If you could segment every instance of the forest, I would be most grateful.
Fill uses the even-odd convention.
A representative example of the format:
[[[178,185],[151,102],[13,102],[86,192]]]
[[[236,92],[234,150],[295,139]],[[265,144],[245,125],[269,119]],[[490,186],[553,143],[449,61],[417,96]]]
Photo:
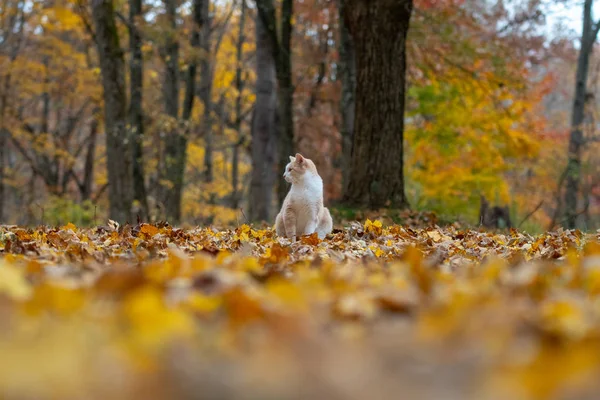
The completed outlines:
[[[280,177],[289,156],[299,152],[315,161],[325,186],[325,201],[342,217],[355,215],[357,210],[391,208],[433,211],[446,220],[477,226],[480,221],[480,198],[508,208],[512,222],[537,233],[563,225],[591,230],[598,226],[598,167],[595,127],[595,95],[600,65],[590,55],[597,33],[590,26],[588,52],[579,52],[578,20],[551,27],[546,21],[560,2],[527,1],[479,2],[416,0],[405,45],[365,38],[362,44],[353,39],[344,18],[344,1],[164,1],[99,2],[6,0],[2,5],[0,48],[0,222],[26,225],[74,223],[87,226],[109,218],[119,222],[168,221],[174,224],[232,226],[244,222],[271,221],[289,186]],[[384,79],[386,90],[378,97],[355,97],[358,77],[357,47],[366,46],[382,59],[364,80]],[[352,159],[355,129],[387,146],[365,150]],[[581,53],[585,56],[587,83],[582,89],[574,82]],[[398,16],[388,20],[376,23],[381,38],[398,29]],[[581,126],[576,152],[569,146],[572,126]],[[580,113],[577,123],[572,122],[573,100],[577,92]],[[364,173],[385,160],[376,178]],[[386,99],[401,95],[403,104],[385,104]],[[384,71],[383,62],[395,71],[405,68],[405,75]],[[380,191],[378,200],[365,193],[370,190]],[[375,117],[388,113],[389,121]]]
[[[9,400],[254,399],[584,400],[598,398],[600,366],[600,139],[598,124],[600,2],[587,0],[0,0],[0,398]]]

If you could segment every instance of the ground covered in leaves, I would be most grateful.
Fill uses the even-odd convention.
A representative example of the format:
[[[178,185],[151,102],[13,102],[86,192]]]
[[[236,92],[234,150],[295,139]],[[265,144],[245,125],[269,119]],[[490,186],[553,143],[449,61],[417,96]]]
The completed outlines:
[[[491,233],[448,227],[413,228],[367,220],[335,231],[323,241],[309,235],[294,243],[276,237],[270,228],[257,229],[244,225],[234,230],[195,229],[183,230],[161,225],[120,226],[116,223],[85,230],[70,224],[57,228],[24,229],[12,226],[0,227],[0,397],[4,399],[192,399],[308,399],[597,399],[600,368],[600,248],[597,235],[585,235],[576,231],[557,231],[534,237],[520,232]]]

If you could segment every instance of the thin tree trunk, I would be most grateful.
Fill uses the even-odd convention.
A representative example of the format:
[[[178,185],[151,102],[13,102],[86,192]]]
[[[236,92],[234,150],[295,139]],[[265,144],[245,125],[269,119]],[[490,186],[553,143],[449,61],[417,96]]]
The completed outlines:
[[[349,204],[377,208],[386,206],[399,207],[407,207],[404,189],[403,162],[403,142],[406,62],[406,40],[412,9],[412,0],[348,0],[344,9],[344,16],[355,46],[357,74],[355,128],[350,169],[350,179],[344,200]]]
[[[36,158],[39,158],[39,163],[43,172],[43,179],[50,193],[56,195],[60,195],[59,184],[59,179],[57,171],[57,166],[58,162],[57,158],[51,159],[48,155],[43,152],[39,153],[36,152]],[[50,129],[49,123],[50,117],[50,95],[46,90],[42,95],[42,109],[41,124],[37,134],[50,134]],[[46,89],[50,85],[49,76],[49,57],[44,57],[43,62],[45,69],[44,85]],[[57,121],[60,120],[60,116],[57,116]]]
[[[234,128],[237,133],[237,140],[232,149],[232,184],[231,207],[235,209],[239,207],[240,196],[239,195],[239,149],[243,142],[243,137],[241,129],[242,123],[242,94],[244,87],[242,79],[242,69],[243,47],[245,40],[244,29],[245,31],[246,7],[246,0],[240,0],[241,6],[238,39],[236,45],[236,63],[235,86],[237,93],[235,104],[235,115]]]
[[[0,95],[0,223],[4,223],[4,211],[6,202],[5,198],[6,194],[5,187],[5,172],[7,140],[7,132],[4,126],[4,121],[7,102],[8,91],[10,84],[10,75],[7,75],[4,80],[3,85],[2,92]]]
[[[127,115],[126,92],[124,72],[124,57],[119,42],[119,38],[114,16],[113,0],[92,0],[92,13],[95,26],[96,45],[98,49],[104,92],[104,103],[106,138],[107,164],[109,188],[110,218],[121,223],[131,220],[131,209],[133,198],[133,176],[131,146],[129,145],[127,125]]]
[[[194,100],[196,93],[196,80],[197,64],[198,60],[195,54],[189,63],[186,75],[186,88],[183,105],[182,119],[186,122],[188,122],[191,116],[193,108]],[[205,24],[204,15],[203,17],[204,0],[193,0],[192,15],[194,26],[192,31],[190,43],[194,52],[199,51],[201,30]]]
[[[581,156],[584,139],[583,136],[583,126],[585,115],[585,101],[590,58],[595,40],[598,32],[598,24],[593,24],[592,17],[592,12],[593,0],[586,0],[584,4],[583,21],[583,29],[581,39],[581,46],[578,59],[575,86],[575,94],[572,112],[571,131],[569,140],[567,174],[566,179],[565,204],[565,222],[567,227],[571,229],[576,227],[578,213],[577,209],[578,203],[578,197],[581,179]]]
[[[6,137],[6,133],[3,127],[3,117],[1,114],[3,114],[3,105],[0,103],[0,224],[5,222],[3,216],[4,218],[5,198],[5,161]],[[1,102],[4,103],[4,101]]]
[[[325,39],[319,39],[322,41],[321,45],[323,49],[321,56],[322,58],[320,62],[319,62],[317,75],[314,86],[311,91],[306,108],[306,113],[308,117],[312,116],[312,113],[317,104],[318,96],[319,98],[319,92],[322,86],[327,70],[327,54],[329,50],[328,40],[329,40],[327,31],[326,34]]]
[[[273,42],[261,18],[257,16],[255,23],[256,27],[256,99],[252,122],[252,142],[251,146],[252,164],[252,170],[249,205],[249,218],[253,221],[271,221],[271,215],[273,190],[275,183],[275,174],[274,169],[276,157],[275,118],[277,110],[276,85],[276,75],[273,54]]]
[[[342,89],[340,105],[342,146],[342,151],[339,157],[338,164],[342,172],[342,193],[346,192],[348,187],[354,128],[355,108],[356,75],[355,54],[353,43],[343,16],[345,4],[347,0],[338,0],[339,22],[340,29],[339,54],[339,66]]]
[[[179,48],[176,35],[177,29],[176,0],[164,0],[167,21],[169,25],[165,46],[162,50],[166,68],[163,88],[164,90],[165,112],[172,120],[169,124],[165,146],[165,159],[166,179],[173,185],[167,188],[163,188],[165,209],[167,220],[175,225],[181,221],[181,203],[183,187],[183,180],[185,165],[185,153],[186,139],[185,134],[181,132],[178,125],[179,95]]]
[[[202,26],[200,47],[202,49],[200,61],[200,79],[199,98],[203,104],[203,135],[205,143],[204,172],[204,179],[207,184],[213,181],[213,138],[212,115],[212,83],[213,81],[211,63],[211,28],[209,18],[209,0],[203,2],[202,14],[202,18],[204,22]]]
[[[142,0],[129,0],[130,13],[129,16],[130,32],[130,49],[131,53],[130,66],[130,98],[129,119],[132,132],[133,175],[134,189],[134,199],[139,203],[140,211],[140,217],[145,221],[148,217],[148,207],[145,183],[145,179],[143,155],[143,146],[144,128],[142,107],[143,91],[143,59],[141,47],[142,42],[138,27],[136,24],[142,17]]]
[[[91,196],[93,188],[93,179],[95,160],[95,153],[98,130],[98,119],[99,109],[94,109],[92,113],[93,117],[90,127],[90,132],[89,141],[84,164],[84,173],[82,185],[80,189],[82,201],[91,199]]]

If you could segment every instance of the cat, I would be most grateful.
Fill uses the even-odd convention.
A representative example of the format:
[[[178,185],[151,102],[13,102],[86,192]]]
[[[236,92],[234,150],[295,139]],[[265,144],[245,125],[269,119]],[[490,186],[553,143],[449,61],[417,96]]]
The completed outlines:
[[[287,237],[295,241],[297,236],[304,235],[309,235],[316,232],[321,240],[332,231],[333,222],[329,210],[323,206],[323,182],[317,171],[315,164],[310,160],[298,153],[294,157],[290,156],[290,162],[287,166],[283,176],[292,186],[285,199],[280,212],[276,218],[276,232],[278,236]]]

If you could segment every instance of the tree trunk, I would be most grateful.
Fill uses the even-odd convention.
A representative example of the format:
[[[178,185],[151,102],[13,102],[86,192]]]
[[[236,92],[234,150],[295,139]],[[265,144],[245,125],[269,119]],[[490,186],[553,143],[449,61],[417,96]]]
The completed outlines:
[[[209,1],[207,0],[203,3],[202,14],[203,23],[200,38],[200,46],[202,50],[200,61],[200,79],[199,98],[203,104],[203,119],[202,128],[205,143],[204,172],[204,179],[207,184],[213,181],[213,138],[212,115],[212,86],[213,78],[211,64],[211,28],[209,18]]]
[[[198,60],[194,53],[194,57],[189,62],[186,77],[186,88],[183,106],[182,119],[187,122],[190,120],[193,108],[194,100],[196,93],[196,78],[197,64]],[[204,0],[193,0],[192,15],[194,27],[192,31],[190,43],[194,52],[198,51],[200,44],[200,35],[205,23],[203,18]]]
[[[401,208],[407,206],[404,188],[403,163],[403,139],[405,96],[406,50],[406,39],[413,5],[411,0],[347,0],[344,15],[355,46],[357,74],[355,121],[349,184],[344,199],[348,204],[373,208],[388,206]]]
[[[80,190],[82,202],[83,201],[91,199],[91,196],[93,188],[93,179],[95,159],[96,142],[98,131],[98,119],[99,109],[94,109],[92,113],[93,117],[90,127],[90,133],[88,146],[85,159],[83,181]]]
[[[353,43],[343,16],[345,4],[347,0],[338,0],[339,22],[340,27],[339,56],[339,68],[342,90],[340,104],[342,151],[339,157],[338,164],[342,172],[342,193],[346,192],[348,187],[354,128],[355,108],[356,75],[355,54]]]
[[[163,90],[166,114],[171,117],[165,143],[165,179],[170,182],[172,186],[163,189],[163,200],[167,220],[173,224],[178,224],[181,219],[181,203],[183,187],[183,180],[185,165],[186,138],[184,133],[180,131],[178,122],[179,98],[179,48],[176,35],[177,29],[176,0],[164,0],[167,21],[169,25],[162,54],[166,66]]]
[[[8,91],[10,84],[10,75],[7,75],[3,83],[2,92],[0,95],[0,224],[5,222],[4,218],[6,202],[5,179],[6,151],[8,141],[7,140],[7,131],[4,126],[4,120],[7,102]]]
[[[255,107],[252,122],[252,142],[251,146],[252,162],[252,170],[249,205],[249,218],[253,221],[271,221],[272,198],[275,181],[275,173],[274,169],[276,157],[275,116],[277,109],[276,86],[276,75],[273,54],[273,42],[261,18],[257,16],[255,23],[256,27],[256,95]]]
[[[586,0],[584,5],[583,22],[583,29],[581,39],[581,46],[577,66],[575,89],[575,94],[572,112],[571,131],[569,142],[565,198],[565,221],[567,228],[572,229],[576,227],[577,217],[578,196],[581,178],[581,155],[583,144],[583,124],[585,116],[585,101],[590,58],[595,40],[597,35],[597,29],[592,20],[592,12],[593,0]]]
[[[6,142],[7,144],[5,130],[2,126],[2,116],[0,116],[0,224],[5,223],[3,216],[4,216],[5,200],[5,186],[4,182],[5,178],[5,156]]]
[[[283,172],[288,162],[289,158],[294,152],[293,92],[294,93],[291,61],[291,47],[293,4],[293,0],[283,0],[281,6],[281,20],[278,24],[273,0],[256,0],[258,17],[266,30],[266,35],[271,42],[271,53],[276,67],[278,112],[277,134],[278,138],[278,170]],[[281,206],[287,193],[288,186],[284,180],[280,179],[277,186],[278,202]],[[280,25],[280,35],[276,27]]]
[[[238,37],[236,45],[236,64],[235,85],[237,93],[235,104],[235,115],[234,128],[237,133],[237,140],[232,149],[232,184],[231,207],[235,209],[239,207],[240,196],[239,195],[239,149],[243,142],[243,137],[241,129],[242,123],[242,93],[244,88],[244,84],[242,79],[243,45],[245,41],[245,34],[244,36],[246,13],[246,0],[241,0],[241,6],[239,28]]]
[[[141,47],[142,42],[138,27],[136,24],[142,17],[142,0],[129,0],[130,12],[129,16],[130,32],[130,49],[131,53],[130,66],[130,102],[129,115],[130,127],[132,131],[132,140],[134,195],[134,199],[139,203],[140,211],[140,217],[145,221],[148,217],[148,207],[145,183],[145,179],[142,143],[143,145],[144,130],[142,104],[143,92],[143,59]]]
[[[126,93],[124,71],[124,57],[119,42],[119,37],[114,17],[113,0],[92,0],[92,11],[96,34],[96,43],[99,55],[104,93],[104,103],[107,159],[110,209],[110,218],[121,223],[132,221],[131,214],[131,207],[133,199],[133,177],[131,148],[127,135],[127,114]]]
[[[291,20],[293,12],[293,0],[283,0],[281,8],[281,38],[278,51],[278,58],[276,58],[276,67],[278,87],[279,136],[278,145],[278,171],[283,172],[289,161],[289,156],[294,154],[294,131],[293,108],[293,97],[294,91],[292,79],[291,48],[291,41],[292,27]],[[281,207],[288,190],[288,185],[283,179],[279,179],[277,191],[278,195],[278,203]]]

